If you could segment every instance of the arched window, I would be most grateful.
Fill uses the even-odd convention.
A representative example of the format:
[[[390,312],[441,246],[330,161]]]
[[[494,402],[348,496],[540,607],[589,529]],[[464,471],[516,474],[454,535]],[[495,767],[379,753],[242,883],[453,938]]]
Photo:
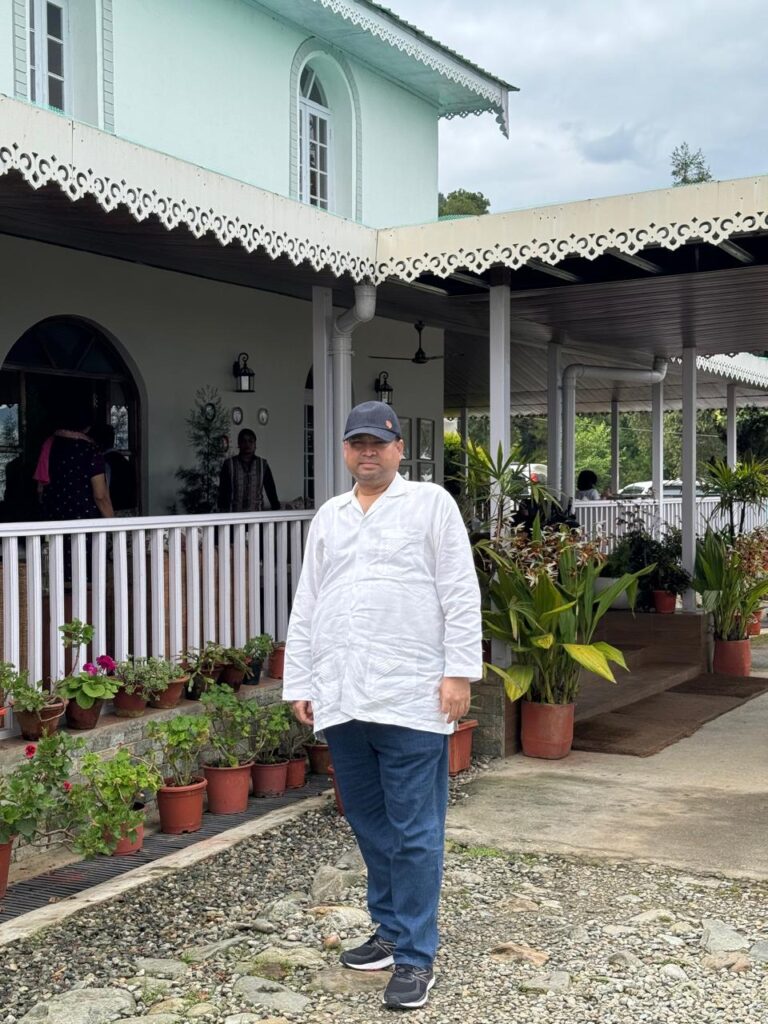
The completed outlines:
[[[302,201],[326,210],[333,210],[333,172],[332,121],[325,90],[319,77],[310,63],[302,69],[300,84],[299,125],[299,196]]]

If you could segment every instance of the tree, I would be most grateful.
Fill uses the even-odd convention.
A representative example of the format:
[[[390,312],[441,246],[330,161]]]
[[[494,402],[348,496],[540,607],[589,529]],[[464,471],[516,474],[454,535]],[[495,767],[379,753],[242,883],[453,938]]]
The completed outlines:
[[[462,189],[457,189],[445,195],[439,192],[438,201],[438,216],[482,215],[488,213],[490,208],[490,200],[481,192],[473,192]]]
[[[195,404],[187,418],[187,439],[195,454],[195,465],[191,468],[180,468],[175,474],[182,484],[179,493],[181,504],[187,513],[200,514],[213,512],[216,507],[220,469],[225,449],[229,418],[216,388],[205,386],[196,391]]]
[[[706,163],[702,150],[691,151],[686,141],[679,146],[675,147],[671,155],[672,180],[674,186],[678,186],[704,182],[713,180],[710,170]]]

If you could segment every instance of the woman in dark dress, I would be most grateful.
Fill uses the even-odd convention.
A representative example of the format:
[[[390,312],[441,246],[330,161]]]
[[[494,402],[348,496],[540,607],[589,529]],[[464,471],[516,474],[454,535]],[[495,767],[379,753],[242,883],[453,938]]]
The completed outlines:
[[[42,516],[46,520],[70,520],[109,517],[114,515],[106,479],[104,459],[98,447],[89,435],[90,425],[77,413],[62,418],[62,425],[43,445],[35,474],[41,503]]]

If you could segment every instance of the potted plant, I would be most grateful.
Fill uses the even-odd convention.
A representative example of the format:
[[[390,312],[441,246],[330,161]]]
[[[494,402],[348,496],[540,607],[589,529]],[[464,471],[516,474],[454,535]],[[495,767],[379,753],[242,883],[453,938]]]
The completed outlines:
[[[74,842],[75,849],[85,857],[101,854],[110,855],[124,855],[136,852],[142,848],[144,833],[144,807],[146,800],[157,792],[163,781],[159,771],[155,765],[136,758],[123,747],[110,759],[104,760],[95,753],[86,753],[79,770],[83,780],[74,784],[71,794],[71,798],[84,825],[79,829]]]
[[[258,684],[263,666],[268,659],[274,648],[274,640],[270,634],[263,633],[249,639],[244,646],[246,657],[251,659],[249,666],[249,675],[246,681],[254,685]]]
[[[723,535],[708,529],[697,545],[695,571],[692,585],[701,597],[702,607],[713,615],[714,641],[713,671],[728,675],[749,676],[751,671],[751,649],[747,635],[751,618],[760,606],[760,602],[768,595],[768,576],[764,575],[756,577],[743,552],[741,537],[734,545]]]
[[[222,648],[221,655],[221,660],[224,666],[219,676],[219,681],[231,687],[237,693],[245,678],[250,672],[251,659],[243,648],[231,647],[233,648]]]
[[[715,460],[707,466],[708,483],[719,500],[711,515],[713,519],[727,522],[725,528],[732,544],[744,531],[747,511],[750,506],[763,509],[768,501],[768,461],[755,458],[750,452],[734,466],[730,466],[726,460]]]
[[[113,674],[117,664],[108,654],[100,654],[94,663],[90,662],[83,665],[79,671],[74,671],[63,680],[56,683],[56,692],[67,700],[66,719],[68,727],[77,730],[92,730],[98,721],[104,700],[114,698],[120,685]],[[80,650],[92,642],[94,633],[93,626],[75,619],[59,627],[64,648],[72,648],[72,665],[75,670],[79,664]]]
[[[73,837],[77,822],[69,796],[72,786],[69,778],[72,768],[72,754],[83,743],[62,733],[43,736],[37,744],[28,743],[24,751],[25,760],[11,772],[0,777],[0,900],[5,895],[12,848],[17,837],[28,843],[37,842],[46,837],[64,840]]]
[[[210,733],[208,742],[212,755],[205,761],[203,769],[207,783],[208,809],[215,814],[242,813],[247,807],[251,774],[252,757],[248,750],[248,742],[251,730],[252,712],[248,702],[240,700],[230,685],[219,683],[211,686],[202,694],[201,700],[210,723]]]
[[[283,679],[285,652],[285,642],[280,642],[275,644],[268,659],[267,668],[267,674],[271,679]]]
[[[29,684],[27,671],[19,673],[11,663],[0,662],[0,678],[2,687],[20,727],[23,738],[30,741],[37,741],[43,736],[52,735],[57,729],[65,710],[66,702],[60,695]]]
[[[310,729],[293,719],[290,723],[283,737],[281,750],[288,763],[286,789],[295,789],[302,788],[306,782],[306,768],[307,762],[306,745],[312,734]]]
[[[207,687],[218,681],[225,666],[223,646],[210,640],[201,650],[191,649],[184,653],[182,664],[182,668],[189,673],[189,679],[187,687],[187,698],[194,700],[198,700]]]
[[[171,679],[173,669],[169,662],[160,658],[151,657],[147,658],[132,658],[117,665],[115,675],[119,682],[119,688],[115,696],[114,705],[115,714],[119,717],[135,718],[143,715],[149,700],[166,692]]]
[[[510,701],[525,697],[521,705],[521,733],[523,752],[528,756],[556,759],[567,755],[572,745],[575,701],[582,667],[615,684],[611,663],[627,668],[622,652],[606,642],[593,640],[597,626],[618,595],[626,591],[634,604],[640,574],[652,571],[653,565],[640,572],[626,573],[602,593],[594,587],[604,561],[596,544],[565,528],[541,527],[536,524],[530,538],[516,531],[494,543],[482,542],[483,552],[493,567],[487,583],[490,605],[483,615],[488,634],[508,646],[517,660],[510,666],[488,664],[488,668],[501,678]]]
[[[185,688],[189,681],[189,675],[180,664],[169,663],[168,680],[165,688],[150,695],[148,702],[150,707],[158,709],[170,709],[178,706]]]
[[[286,790],[288,761],[279,752],[284,736],[290,725],[291,716],[288,707],[282,703],[263,706],[258,705],[255,701],[247,701],[251,712],[251,724],[249,738],[249,748],[254,762],[251,768],[253,791],[253,796],[279,796]]]
[[[203,802],[207,781],[200,773],[199,762],[202,750],[208,744],[210,735],[210,723],[206,715],[181,714],[167,720],[149,722],[148,736],[159,745],[162,761],[169,774],[164,777],[164,785],[159,788],[157,798],[162,832],[172,834],[198,831],[202,824]]]
[[[653,590],[655,585],[650,574],[642,571],[656,564],[659,556],[659,543],[647,530],[643,519],[636,510],[628,509],[623,512],[617,521],[622,533],[614,540],[612,549],[606,558],[596,585],[597,592],[601,592],[610,588],[614,582],[626,574],[641,573],[634,603],[631,608],[643,611],[650,611],[654,606]],[[629,594],[624,590],[617,595],[612,605],[612,609],[630,609]]]
[[[329,774],[329,767],[331,763],[330,751],[327,743],[321,738],[320,734],[311,733],[308,740],[304,744],[309,760],[311,773],[320,774]]]
[[[478,726],[478,721],[474,719],[463,719],[456,723],[455,731],[449,737],[449,775],[453,776],[469,769],[471,764],[473,733]]]

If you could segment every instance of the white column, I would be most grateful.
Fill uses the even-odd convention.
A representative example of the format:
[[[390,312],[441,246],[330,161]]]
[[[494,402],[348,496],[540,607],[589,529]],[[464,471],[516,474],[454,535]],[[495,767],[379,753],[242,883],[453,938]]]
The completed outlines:
[[[561,500],[564,507],[575,497],[575,436],[576,414],[576,394],[575,381],[565,381],[562,386],[562,455],[561,478]]]
[[[342,439],[346,421],[352,406],[352,334],[333,330],[331,344],[332,378],[333,430],[331,439],[333,454],[333,494],[340,494],[350,489],[353,484],[343,457]]]
[[[323,287],[312,287],[312,294],[314,440],[314,487],[316,508],[333,495],[333,443],[338,440],[333,433],[332,386],[330,360],[330,342],[333,316],[332,301],[332,289]]]
[[[617,494],[620,486],[620,412],[618,400],[614,398],[611,402],[611,476],[610,486],[612,494]]]
[[[682,560],[684,568],[692,573],[694,568],[697,530],[696,482],[697,369],[696,362],[696,349],[692,347],[683,348],[682,367],[682,529]],[[690,589],[683,597],[684,609],[695,610],[695,593]]]
[[[664,383],[660,382],[652,386],[651,433],[651,449],[652,481],[653,491],[658,508],[658,525],[660,528],[664,521],[663,512],[664,490],[663,486],[664,474]]]
[[[551,341],[548,346],[547,393],[547,477],[549,489],[557,492],[561,486],[562,442],[562,405],[560,372],[560,344]]]
[[[732,468],[736,466],[738,454],[737,453],[737,420],[736,387],[734,383],[727,384],[727,421],[726,425],[727,439],[727,465]]]
[[[508,284],[501,284],[490,287],[490,455],[495,459],[500,442],[505,456],[509,454],[511,438],[510,417],[511,413],[510,404],[511,381],[510,370],[510,289]]]
[[[466,474],[468,462],[467,450],[469,439],[469,410],[466,406],[462,408],[459,419],[459,425],[460,435],[463,452],[461,462]]]

